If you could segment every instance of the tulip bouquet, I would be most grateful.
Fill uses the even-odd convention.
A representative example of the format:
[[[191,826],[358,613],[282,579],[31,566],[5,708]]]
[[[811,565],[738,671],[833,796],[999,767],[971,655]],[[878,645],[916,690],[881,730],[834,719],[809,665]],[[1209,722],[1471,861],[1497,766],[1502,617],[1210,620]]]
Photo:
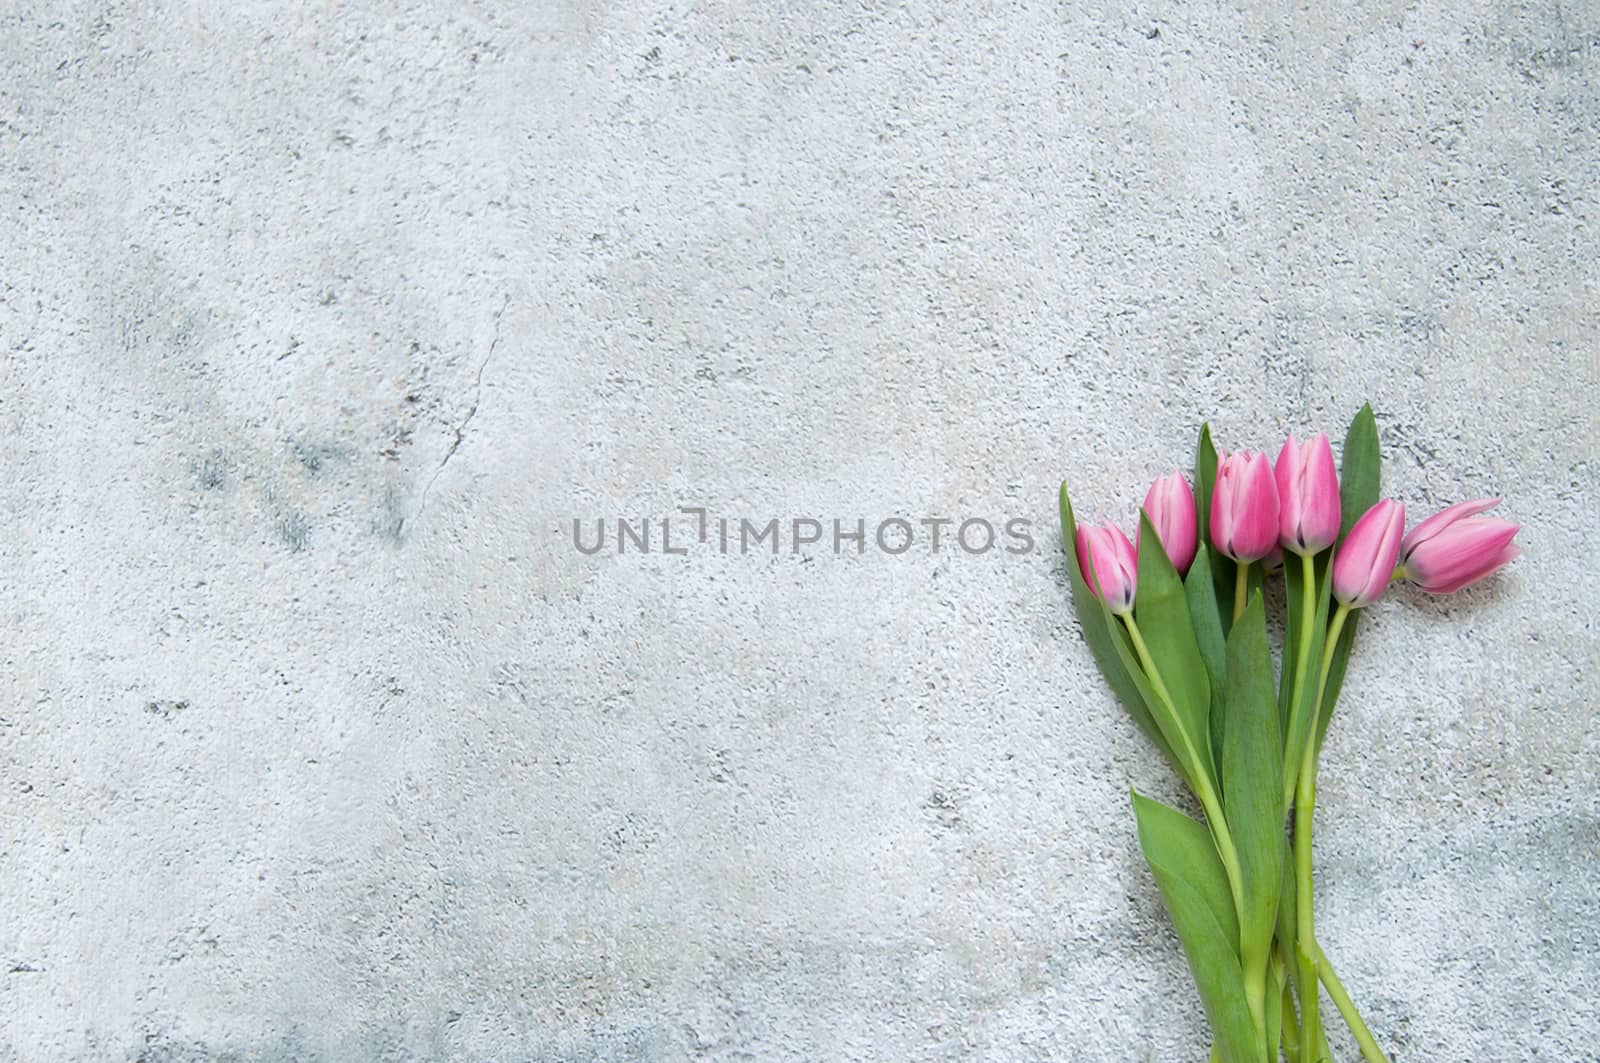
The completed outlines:
[[[1136,793],[1132,794],[1140,844],[1190,965],[1213,1036],[1212,1061],[1228,1063],[1317,1063],[1332,1059],[1318,1010],[1324,988],[1370,1063],[1386,1059],[1317,941],[1312,900],[1312,825],[1319,755],[1348,662],[1360,611],[1378,600],[1392,581],[1409,580],[1428,593],[1449,593],[1491,574],[1516,556],[1516,524],[1480,515],[1498,500],[1464,501],[1406,530],[1403,505],[1379,497],[1379,440],[1370,405],[1357,414],[1344,441],[1339,473],[1326,435],[1285,442],[1275,464],[1263,453],[1219,454],[1203,426],[1194,471],[1195,491],[1178,471],[1155,482],[1145,499],[1134,542],[1114,525],[1077,526],[1065,483],[1059,498],[1074,605],[1087,643],[1113,692],[1197,798],[1203,821]],[[1270,653],[1263,590],[1282,574],[1286,617],[1281,675]]]

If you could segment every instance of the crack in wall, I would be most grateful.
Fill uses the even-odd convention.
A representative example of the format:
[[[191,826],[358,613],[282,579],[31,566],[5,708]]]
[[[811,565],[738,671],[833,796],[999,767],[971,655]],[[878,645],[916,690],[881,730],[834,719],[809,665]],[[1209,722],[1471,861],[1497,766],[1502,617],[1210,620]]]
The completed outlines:
[[[399,531],[403,533],[406,527],[421,516],[425,508],[428,495],[434,483],[463,443],[467,428],[476,415],[481,401],[484,374],[502,339],[501,328],[503,316],[509,306],[510,296],[508,292],[494,317],[492,338],[487,351],[476,372],[473,401],[461,421],[452,427],[453,440],[422,490],[415,516],[402,520]]]

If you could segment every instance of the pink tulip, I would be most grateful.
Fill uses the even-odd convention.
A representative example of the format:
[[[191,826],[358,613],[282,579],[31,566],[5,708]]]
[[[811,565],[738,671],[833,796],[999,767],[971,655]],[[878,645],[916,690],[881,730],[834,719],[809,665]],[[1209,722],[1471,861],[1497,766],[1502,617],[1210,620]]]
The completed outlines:
[[[1520,525],[1504,520],[1476,515],[1498,504],[1499,499],[1480,499],[1451,506],[1425,520],[1404,537],[1401,546],[1400,573],[1427,592],[1437,594],[1450,593],[1486,577],[1514,559],[1521,551],[1511,542]]]
[[[1076,547],[1078,562],[1084,579],[1094,593],[1103,600],[1114,614],[1121,615],[1131,611],[1137,582],[1137,556],[1133,545],[1121,530],[1109,522],[1103,526],[1079,526]]]
[[[1341,516],[1339,485],[1329,442],[1325,433],[1320,433],[1301,444],[1291,433],[1279,454],[1275,468],[1275,480],[1280,506],[1279,538],[1283,548],[1298,554],[1315,554],[1334,543],[1340,530]]]
[[[1337,551],[1332,568],[1333,596],[1343,604],[1356,608],[1364,607],[1380,598],[1393,575],[1404,529],[1404,506],[1398,502],[1385,499],[1375,504],[1355,523]]]
[[[1157,479],[1149,489],[1142,508],[1155,530],[1158,538],[1170,561],[1180,575],[1185,574],[1193,561],[1197,548],[1197,520],[1195,499],[1187,482],[1180,472],[1175,471],[1169,475]],[[1136,544],[1142,548],[1142,521]]]
[[[1211,502],[1210,519],[1211,542],[1224,554],[1242,564],[1266,557],[1279,542],[1279,500],[1272,467],[1264,453],[1239,452],[1226,456],[1219,464]]]

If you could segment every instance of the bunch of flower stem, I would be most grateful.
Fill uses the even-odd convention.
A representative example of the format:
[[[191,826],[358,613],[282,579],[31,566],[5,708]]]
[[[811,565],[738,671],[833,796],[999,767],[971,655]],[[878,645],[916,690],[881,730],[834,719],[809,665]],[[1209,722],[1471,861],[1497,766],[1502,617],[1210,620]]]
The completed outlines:
[[[1405,577],[1431,593],[1447,593],[1486,577],[1516,556],[1514,523],[1477,516],[1496,500],[1481,500],[1449,507],[1404,536],[1404,508],[1397,502],[1377,499],[1377,438],[1369,407],[1357,419],[1346,442],[1344,484],[1340,482],[1325,434],[1300,443],[1291,435],[1273,464],[1261,452],[1217,456],[1203,431],[1199,464],[1200,504],[1179,472],[1155,481],[1145,500],[1138,548],[1112,525],[1076,529],[1076,567],[1090,592],[1123,627],[1138,661],[1127,660],[1128,675],[1168,721],[1182,715],[1133,611],[1144,531],[1151,530],[1180,579],[1205,549],[1217,568],[1233,566],[1231,594],[1218,585],[1216,599],[1230,601],[1233,626],[1244,618],[1252,589],[1281,567],[1291,612],[1282,679],[1288,715],[1282,745],[1280,824],[1292,814],[1292,873],[1295,892],[1294,953],[1288,956],[1281,929],[1266,951],[1241,931],[1239,972],[1257,1047],[1267,1045],[1274,1017],[1292,1062],[1316,1063],[1329,1056],[1318,1005],[1319,985],[1325,987],[1369,1063],[1386,1060],[1316,939],[1312,883],[1312,829],[1319,755],[1359,610],[1377,600],[1391,581]],[[1180,725],[1150,727],[1199,800],[1242,928],[1247,913],[1240,853],[1208,769],[1194,770],[1210,752],[1194,748],[1196,737]],[[1268,962],[1283,990],[1279,1016],[1269,1012],[1265,994]],[[1291,982],[1300,1001],[1298,1017],[1289,997]],[[1063,490],[1064,528],[1072,523]]]

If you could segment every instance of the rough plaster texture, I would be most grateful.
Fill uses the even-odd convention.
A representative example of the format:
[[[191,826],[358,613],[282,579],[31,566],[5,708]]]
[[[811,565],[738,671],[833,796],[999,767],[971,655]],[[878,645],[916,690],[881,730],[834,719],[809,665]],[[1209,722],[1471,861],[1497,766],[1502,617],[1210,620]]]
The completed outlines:
[[[18,1060],[1016,1059],[1199,1060],[1207,1044],[1186,971],[1133,837],[1128,786],[1175,799],[1176,785],[1100,684],[1064,600],[1052,492],[1065,475],[1086,515],[1130,519],[1148,478],[1186,459],[1204,415],[1226,445],[1275,446],[1286,430],[1341,426],[1366,397],[1378,408],[1391,491],[1419,512],[1490,492],[1525,523],[1526,556],[1501,579],[1443,602],[1402,593],[1373,611],[1327,751],[1318,843],[1323,938],[1397,1060],[1600,1060],[1596,592],[1600,11],[1592,4],[1383,4],[1246,14],[1210,5],[653,5],[24,3],[0,4],[0,1012],[0,1054]],[[683,504],[736,516],[1029,516],[1035,553],[763,556],[577,554],[570,519],[663,514]]]

